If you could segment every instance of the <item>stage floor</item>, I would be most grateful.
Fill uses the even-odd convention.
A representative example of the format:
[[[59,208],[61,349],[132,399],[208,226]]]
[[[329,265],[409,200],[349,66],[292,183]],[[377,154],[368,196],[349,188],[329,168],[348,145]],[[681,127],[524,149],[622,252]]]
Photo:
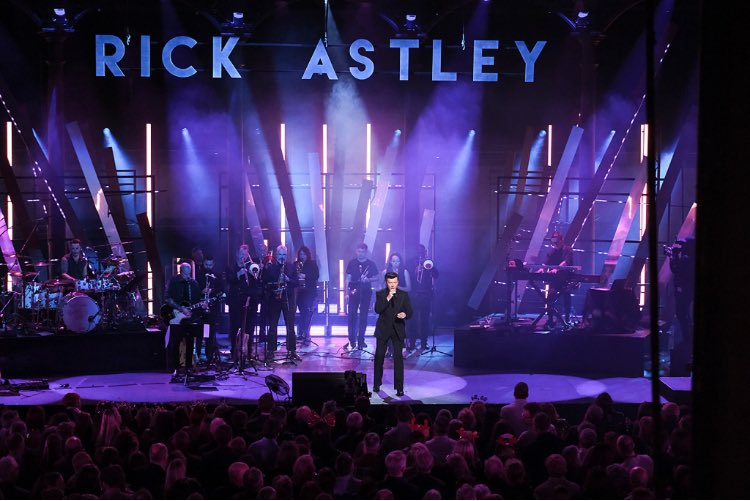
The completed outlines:
[[[279,363],[273,364],[273,369],[259,370],[257,375],[226,374],[209,381],[193,381],[188,385],[173,382],[169,372],[133,372],[112,374],[80,375],[48,379],[49,390],[21,390],[14,394],[8,391],[0,391],[0,404],[17,405],[58,404],[65,393],[74,392],[79,393],[85,403],[94,403],[100,400],[156,403],[165,402],[189,402],[254,404],[262,393],[268,391],[265,381],[266,375],[275,374],[288,383],[292,394],[292,373],[297,372],[323,372],[332,373],[352,370],[366,374],[368,385],[371,390],[373,371],[373,355],[363,352],[350,352],[343,349],[347,340],[344,326],[334,329],[333,337],[313,336],[315,344],[298,349],[302,359],[296,366]],[[512,401],[513,385],[522,380],[529,384],[531,400],[540,402],[573,403],[589,402],[602,391],[608,391],[617,403],[639,403],[650,399],[650,380],[640,377],[585,378],[571,375],[502,373],[453,366],[453,331],[445,329],[436,334],[437,348],[445,353],[412,354],[405,359],[405,397],[396,398],[393,382],[392,360],[386,359],[383,385],[380,392],[372,396],[373,404],[393,403],[404,401],[427,404],[463,404],[477,398],[484,398],[491,403],[506,403]],[[375,343],[370,326],[366,340],[368,349],[374,351]],[[30,379],[13,379],[10,383],[24,383]],[[220,335],[219,343],[227,345],[226,337]]]

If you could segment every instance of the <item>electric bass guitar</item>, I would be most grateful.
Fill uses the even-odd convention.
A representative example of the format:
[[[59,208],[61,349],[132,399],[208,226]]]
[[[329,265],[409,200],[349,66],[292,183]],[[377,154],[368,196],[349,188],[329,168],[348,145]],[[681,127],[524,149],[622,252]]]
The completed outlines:
[[[191,305],[185,302],[180,305],[188,310],[186,313],[167,304],[161,305],[160,314],[164,322],[172,325],[179,324],[184,320],[191,318],[193,311],[199,308],[206,308],[214,302],[222,299],[226,296],[223,293],[205,300],[203,300]]]

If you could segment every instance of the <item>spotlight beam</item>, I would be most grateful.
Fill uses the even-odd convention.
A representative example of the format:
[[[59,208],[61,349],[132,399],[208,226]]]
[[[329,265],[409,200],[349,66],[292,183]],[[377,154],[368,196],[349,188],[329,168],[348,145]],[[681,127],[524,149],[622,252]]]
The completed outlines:
[[[12,114],[11,110],[23,110],[24,108],[18,105],[17,101],[10,91],[4,79],[0,75],[0,91],[7,111],[10,116],[14,117],[16,129],[25,148],[29,155],[35,175],[40,177],[44,182],[64,220],[68,225],[72,233],[79,236],[83,244],[87,244],[83,228],[66,195],[62,183],[54,181],[48,173],[52,171],[47,154],[42,146],[34,136],[33,129],[29,124],[29,118],[24,113]],[[23,200],[19,197],[18,204],[14,205],[18,221],[22,214],[18,212],[23,205]],[[35,240],[30,241],[30,246],[37,249],[36,238],[31,237]],[[28,216],[23,221],[29,221]]]
[[[252,188],[249,177],[250,173],[246,171],[243,175],[244,179],[244,191],[245,207],[246,223],[249,228],[262,228]],[[262,241],[257,241],[257,238],[251,238],[252,242],[255,248],[256,253],[261,259],[265,256],[260,255]]]
[[[531,127],[527,127],[525,133],[521,154],[519,168],[519,172],[516,185],[516,190],[513,201],[512,213],[522,214],[522,206],[525,198],[524,193],[526,188],[531,152],[534,141],[534,135]]]
[[[274,132],[270,137],[276,138],[269,142],[269,154],[273,167],[274,173],[284,205],[287,219],[294,249],[298,249],[304,245],[300,222],[294,199],[287,163],[283,157],[280,145],[280,140]]]
[[[352,231],[349,237],[349,240],[345,248],[349,249],[354,247],[362,240],[362,236],[366,234],[367,228],[367,216],[370,205],[370,200],[374,183],[372,180],[363,178],[354,214],[352,226]]]
[[[661,221],[669,205],[673,190],[677,183],[681,170],[678,166],[679,162],[675,163],[673,158],[669,168],[657,194],[655,210],[656,214],[656,221]],[[647,262],[649,253],[648,248],[649,240],[646,238],[639,243],[635,256],[631,263],[626,282],[628,285],[637,283],[640,271]],[[682,133],[685,134],[690,124],[695,122],[691,120],[685,120]],[[647,224],[643,235],[649,235],[649,228]],[[677,151],[675,149],[675,157]]]
[[[317,153],[308,153],[308,165],[313,213],[313,224],[315,244],[315,249],[320,267],[319,272],[319,280],[327,283],[330,279],[328,257],[327,243],[325,231],[323,193],[322,188],[320,159]]]
[[[110,210],[110,206],[106,198],[101,184],[78,123],[74,121],[66,125],[67,131],[80,165],[90,193],[108,242],[114,255],[126,257],[120,236],[115,223],[115,218],[117,215]]]
[[[390,142],[381,165],[380,174],[377,179],[375,196],[374,196],[371,204],[370,219],[366,232],[364,241],[368,246],[369,249],[374,249],[375,242],[384,210],[391,176],[394,168],[399,142],[398,136],[394,135],[394,140]]]
[[[578,208],[566,232],[565,239],[566,245],[573,245],[578,238],[600,192],[605,182],[610,170],[603,168],[600,169],[601,161],[594,164],[595,173],[584,196],[579,201]],[[608,148],[612,144],[611,140],[606,143],[605,153],[602,158],[610,156],[614,148]],[[604,165],[611,165],[611,162],[605,162]]]
[[[6,191],[9,197],[13,207],[14,217],[13,225],[16,235],[30,235],[30,240],[27,248],[38,250],[41,249],[40,243],[37,239],[35,231],[32,231],[33,227],[19,183],[7,158],[4,155],[0,162],[0,171],[5,185]],[[41,253],[37,256],[43,261]]]
[[[524,260],[529,263],[538,263],[543,243],[553,216],[558,206],[564,186],[583,135],[584,129],[573,126],[559,163],[556,170],[548,193],[544,200],[544,204],[537,220]],[[520,302],[526,289],[527,281],[518,281],[518,289],[522,295]]]

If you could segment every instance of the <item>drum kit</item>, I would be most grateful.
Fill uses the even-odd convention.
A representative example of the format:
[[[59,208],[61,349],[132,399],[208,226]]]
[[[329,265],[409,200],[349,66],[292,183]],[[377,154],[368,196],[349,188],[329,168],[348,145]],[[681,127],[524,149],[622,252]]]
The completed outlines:
[[[96,273],[94,277],[77,280],[63,279],[54,279],[43,282],[37,282],[38,272],[12,272],[12,277],[21,279],[13,293],[16,301],[16,311],[21,322],[32,329],[57,331],[66,329],[76,333],[87,333],[99,327],[106,329],[113,329],[126,322],[141,321],[146,318],[146,311],[138,286],[143,277],[137,275],[132,271],[119,272],[121,265],[127,261],[124,257],[111,256],[101,261],[108,271]]]

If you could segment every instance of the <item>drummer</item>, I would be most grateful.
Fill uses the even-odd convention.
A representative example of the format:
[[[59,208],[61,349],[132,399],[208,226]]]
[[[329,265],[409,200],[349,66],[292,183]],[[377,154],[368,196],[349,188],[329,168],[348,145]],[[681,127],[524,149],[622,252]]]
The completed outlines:
[[[74,281],[85,279],[93,275],[93,273],[88,260],[82,251],[81,243],[79,239],[71,239],[68,245],[69,253],[64,255],[61,260],[61,278]]]

